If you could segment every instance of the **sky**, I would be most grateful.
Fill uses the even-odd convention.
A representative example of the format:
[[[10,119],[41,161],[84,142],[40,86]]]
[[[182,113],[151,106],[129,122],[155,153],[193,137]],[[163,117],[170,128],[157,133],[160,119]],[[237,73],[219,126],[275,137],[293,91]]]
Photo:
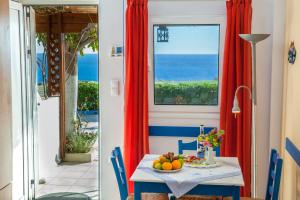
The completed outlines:
[[[219,48],[219,25],[183,25],[167,26],[169,33],[169,42],[157,42],[157,31],[158,27],[156,24],[154,27],[154,48],[155,54],[218,54]]]

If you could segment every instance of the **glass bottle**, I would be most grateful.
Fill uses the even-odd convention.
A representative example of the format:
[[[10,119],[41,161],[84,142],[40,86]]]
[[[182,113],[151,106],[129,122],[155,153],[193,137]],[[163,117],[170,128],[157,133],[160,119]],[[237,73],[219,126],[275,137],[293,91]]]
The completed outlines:
[[[204,141],[203,143],[204,135],[204,125],[200,125],[200,133],[197,139],[197,155],[195,155],[199,158],[203,157],[203,153],[205,152]]]

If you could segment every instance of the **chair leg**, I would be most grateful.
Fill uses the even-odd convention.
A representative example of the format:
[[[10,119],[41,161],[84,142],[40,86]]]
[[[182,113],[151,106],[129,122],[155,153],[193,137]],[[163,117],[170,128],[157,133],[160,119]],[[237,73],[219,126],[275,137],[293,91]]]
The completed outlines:
[[[176,200],[176,197],[172,195],[170,196],[170,200]]]

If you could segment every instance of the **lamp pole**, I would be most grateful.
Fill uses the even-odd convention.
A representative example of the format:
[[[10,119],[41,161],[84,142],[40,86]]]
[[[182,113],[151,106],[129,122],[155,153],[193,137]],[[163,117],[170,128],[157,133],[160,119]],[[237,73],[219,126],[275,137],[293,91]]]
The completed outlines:
[[[252,180],[253,186],[253,195],[255,199],[257,196],[257,156],[256,135],[256,116],[257,94],[256,70],[256,44],[259,42],[264,40],[270,36],[270,34],[240,34],[239,36],[250,43],[252,48],[252,147],[253,163],[252,172],[253,182]]]

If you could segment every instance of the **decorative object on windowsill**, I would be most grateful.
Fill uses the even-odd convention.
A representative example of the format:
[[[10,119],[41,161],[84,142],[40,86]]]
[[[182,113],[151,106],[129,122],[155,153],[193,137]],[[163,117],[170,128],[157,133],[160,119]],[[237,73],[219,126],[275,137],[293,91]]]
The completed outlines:
[[[157,30],[157,42],[168,42],[169,38],[169,31],[166,25],[159,25],[158,29]]]
[[[294,64],[296,59],[297,52],[295,46],[294,41],[292,41],[290,45],[290,47],[288,53],[288,61],[290,64]]]
[[[270,36],[270,34],[240,34],[239,36],[243,39],[250,43],[252,48],[252,98],[251,97],[252,101],[252,150],[253,160],[254,166],[252,170],[253,180],[252,179],[253,189],[253,195],[256,199],[257,195],[257,156],[256,149],[257,151],[256,142],[256,131],[255,120],[257,100],[256,85],[256,44],[264,40]],[[238,100],[236,97],[235,100],[232,112],[235,114],[241,113],[238,104]],[[236,89],[239,90],[240,86]],[[245,87],[247,86],[242,86]]]
[[[217,131],[217,129],[214,129],[207,134],[200,134],[198,137],[198,139],[199,143],[203,144],[203,146],[205,150],[205,163],[208,165],[216,164],[214,158],[216,154],[214,150],[216,148],[220,146],[222,141],[222,136],[224,135],[224,131],[222,130]]]

